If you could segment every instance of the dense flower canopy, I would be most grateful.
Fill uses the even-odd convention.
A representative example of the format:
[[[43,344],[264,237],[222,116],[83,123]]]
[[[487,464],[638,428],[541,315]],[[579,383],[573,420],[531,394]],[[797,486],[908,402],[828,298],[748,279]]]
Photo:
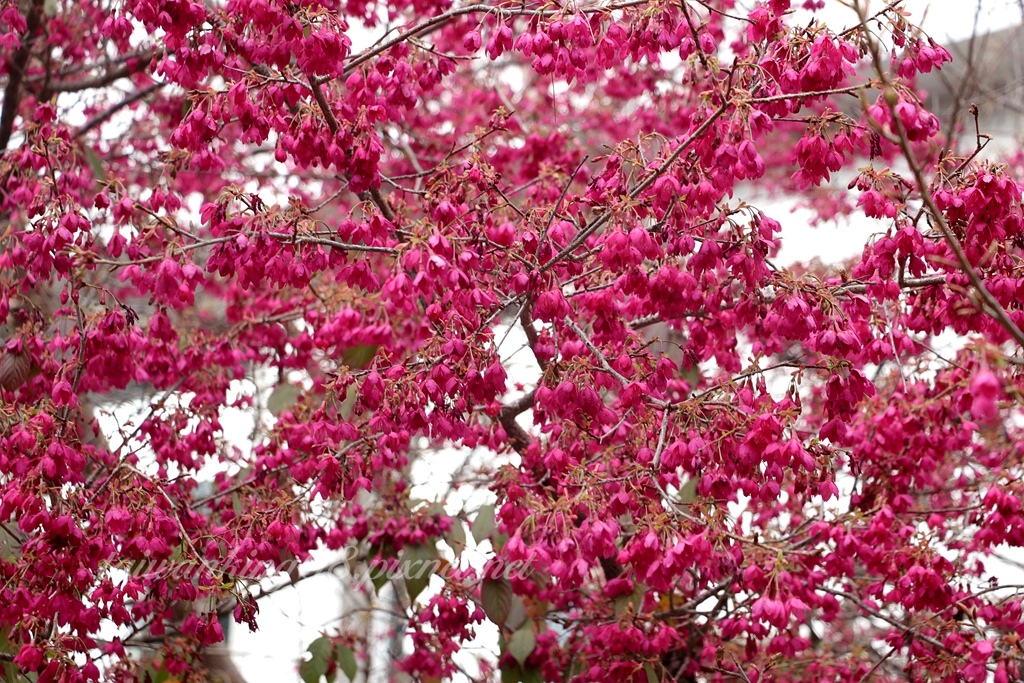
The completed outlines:
[[[296,581],[314,549],[356,549],[370,566],[439,559],[431,583],[397,576],[406,646],[394,673],[432,682],[458,675],[506,681],[1011,681],[1023,674],[1021,592],[986,582],[986,560],[996,549],[1024,545],[1021,423],[1024,305],[1024,227],[1014,167],[988,160],[921,104],[913,79],[948,62],[950,54],[912,26],[897,6],[858,7],[847,26],[828,26],[784,0],[597,0],[468,4],[450,0],[5,0],[0,11],[0,321],[4,321],[0,366],[0,659],[8,680],[203,679],[203,649],[223,639],[220,615],[256,627],[263,575]],[[778,193],[800,193],[825,219],[847,214],[877,220],[878,231],[844,269],[779,261],[788,215],[767,215],[757,204]],[[457,510],[411,496],[410,459],[445,459],[454,447],[487,453],[483,468],[451,486],[489,485],[495,506]],[[325,633],[302,668],[305,680],[361,675],[375,646],[365,635],[342,627]],[[509,374],[500,349],[509,328],[522,329],[541,375],[523,387]],[[220,422],[228,407],[257,413],[251,449],[230,445]],[[499,628],[498,655],[467,669],[463,648],[488,620]],[[119,400],[143,401],[139,420],[100,430],[97,417]],[[490,559],[484,568],[459,562],[469,530]],[[274,376],[272,418],[250,380]]]

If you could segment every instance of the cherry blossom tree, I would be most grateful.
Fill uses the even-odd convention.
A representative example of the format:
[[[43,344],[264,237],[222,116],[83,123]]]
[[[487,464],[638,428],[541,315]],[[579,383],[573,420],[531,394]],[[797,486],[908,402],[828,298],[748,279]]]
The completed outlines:
[[[596,0],[468,4],[442,0],[5,0],[0,11],[0,321],[5,319],[0,360],[0,662],[5,680],[229,680],[238,672],[208,655],[222,638],[224,616],[256,629],[267,576],[287,586],[303,580],[313,551],[336,550],[372,569],[366,591],[395,587],[400,656],[392,665],[395,679],[538,681],[1009,681],[1024,675],[1021,587],[988,580],[992,555],[1023,544],[1024,241],[1018,169],[986,158],[981,130],[946,136],[915,90],[915,75],[940,68],[950,54],[914,27],[897,2],[855,5],[849,25],[832,27],[782,0]],[[860,217],[879,229],[843,269],[778,260],[788,219],[757,208],[783,192],[802,197],[824,218]],[[415,456],[445,468],[453,448],[487,454],[450,485],[488,487],[495,505],[459,510],[413,497],[408,463]],[[299,669],[304,680],[366,679],[376,646],[363,630],[327,630]],[[510,329],[522,329],[540,377],[511,379],[501,352]],[[230,407],[256,415],[250,447],[231,444],[221,424]],[[127,397],[145,406],[138,419],[102,430],[97,419]],[[465,647],[488,621],[498,629],[497,660]],[[470,535],[488,558],[484,567],[462,561]],[[252,378],[272,378],[269,398]]]

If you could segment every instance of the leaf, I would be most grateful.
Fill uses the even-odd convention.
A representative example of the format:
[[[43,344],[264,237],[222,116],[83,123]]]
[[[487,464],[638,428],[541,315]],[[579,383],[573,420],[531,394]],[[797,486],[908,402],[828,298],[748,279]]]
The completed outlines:
[[[622,617],[626,610],[627,606],[629,606],[632,601],[632,597],[629,593],[624,595],[620,595],[615,598],[613,604],[615,617],[618,618]]]
[[[311,656],[309,660],[304,660],[300,665],[299,670],[300,676],[305,683],[318,683],[328,670],[333,652],[333,647],[329,638],[322,636],[312,642],[307,649]]]
[[[432,544],[426,545],[418,544],[404,548],[402,557],[401,565],[410,601],[414,601],[427,586],[438,565],[438,553],[436,547]]]
[[[301,388],[286,382],[277,385],[272,392],[267,402],[267,408],[275,417],[279,417],[283,413],[290,409],[296,404],[301,393]]]
[[[519,629],[527,620],[528,616],[524,600],[519,595],[513,595],[510,606],[509,614],[505,622],[505,626],[511,630]]]
[[[342,351],[342,363],[352,369],[364,369],[369,365],[379,348],[379,346],[373,345],[359,345]]]
[[[644,600],[646,593],[646,587],[642,584],[638,583],[633,593],[633,602],[634,614],[640,614],[642,609]]]
[[[388,568],[384,562],[371,567],[369,571],[371,580],[377,594],[379,595],[380,591],[388,582],[390,580]]]
[[[485,578],[481,585],[481,603],[486,616],[497,625],[502,626],[506,623],[511,609],[512,593],[512,587],[510,581],[505,577],[498,579]]]
[[[677,496],[678,500],[683,504],[690,504],[695,500],[697,491],[697,485],[698,481],[696,477],[691,478],[681,487]]]
[[[521,678],[520,667],[507,665],[500,668],[500,678],[502,683],[521,683]]]
[[[338,408],[339,415],[343,418],[347,420],[351,418],[358,396],[358,391],[351,388],[345,389],[345,395]]]
[[[465,550],[467,543],[467,538],[464,524],[461,519],[453,518],[451,527],[445,537],[445,541],[452,549],[457,558]]]
[[[164,683],[171,679],[170,674],[166,669],[162,667],[162,663],[158,661],[154,661],[144,667],[140,679],[149,683]],[[12,680],[18,680],[15,678]]]
[[[661,683],[655,671],[653,666],[650,662],[646,662],[643,667],[647,677],[648,683]]]
[[[88,145],[82,145],[83,156],[92,173],[95,180],[100,183],[106,182],[107,178],[103,163],[98,154]]]
[[[614,602],[614,609],[616,617],[620,617],[626,611],[627,607],[632,607],[632,614],[639,614],[643,604],[643,600],[646,592],[646,588],[643,584],[637,583],[631,593],[618,596]]]
[[[0,668],[3,672],[1,679],[6,683],[14,683],[19,680],[19,668],[11,661],[4,661],[0,660]],[[12,645],[8,639],[6,633],[0,631],[0,652],[11,656],[12,660],[14,654],[16,654]]]
[[[543,673],[540,668],[531,667],[526,669],[521,669],[520,680],[521,683],[544,683]]]
[[[477,515],[473,522],[472,529],[472,534],[477,544],[481,543],[484,540],[490,538],[496,529],[495,512],[495,506],[491,504],[483,506],[478,510]]]
[[[575,656],[568,671],[568,678],[565,680],[572,680],[579,676],[583,673],[584,665],[583,661]]]
[[[681,369],[682,378],[685,379],[690,388],[691,392],[698,387],[701,379],[701,372],[698,365],[691,365]]]
[[[354,681],[358,672],[358,668],[355,655],[351,648],[339,643],[335,648],[335,660],[341,670],[350,681]]]
[[[525,661],[534,650],[536,646],[536,634],[533,622],[529,622],[517,630],[512,636],[508,643],[507,650],[516,660],[521,666],[525,665]]]

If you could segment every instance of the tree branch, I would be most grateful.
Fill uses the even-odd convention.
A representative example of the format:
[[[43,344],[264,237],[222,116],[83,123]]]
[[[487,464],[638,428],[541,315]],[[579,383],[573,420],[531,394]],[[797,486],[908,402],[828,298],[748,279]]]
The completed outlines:
[[[535,390],[532,390],[512,403],[502,407],[498,415],[498,420],[506,434],[510,445],[519,455],[524,455],[527,448],[532,440],[528,433],[515,419],[518,415],[533,407],[535,400]]]
[[[21,86],[24,76],[34,37],[40,26],[44,0],[33,0],[26,17],[26,31],[21,40],[20,45],[8,61],[7,70],[9,77],[4,93],[3,105],[0,114],[0,155],[5,152],[13,131],[13,125],[20,105],[22,92]]]
[[[130,58],[121,66],[94,77],[77,81],[59,81],[46,86],[46,91],[50,93],[60,93],[79,92],[85,90],[104,87],[116,81],[142,71],[161,53],[155,49],[134,57]]]
[[[313,78],[309,78],[312,95],[323,115],[330,131],[337,137],[340,130],[340,124],[334,112],[321,87],[321,83]],[[363,201],[368,201],[374,204],[385,218],[391,223],[395,223],[395,214],[390,205],[377,188],[372,188],[358,193],[358,197]]]
[[[980,310],[995,319],[1020,346],[1024,348],[1024,333],[1009,316],[1006,311],[985,286],[980,276],[968,259],[958,239],[946,221],[945,217],[935,202],[920,164],[911,148],[902,120],[896,110],[896,102],[889,95],[893,93],[891,80],[883,66],[877,42],[872,38],[867,28],[867,19],[861,2],[855,2],[855,7],[865,31],[876,73],[884,87],[883,95],[889,109],[896,131],[896,141],[917,183],[921,198],[954,255],[984,304],[979,306]]]
[[[721,106],[717,109],[689,136],[670,154],[666,160],[645,179],[636,185],[628,194],[628,200],[634,200],[647,188],[666,172],[694,142],[710,129],[712,125],[726,110],[730,104],[729,98],[725,97]],[[560,260],[584,243],[587,238],[612,219],[612,211],[608,210],[592,220],[561,250],[546,263],[540,266],[539,272],[543,273],[555,266]]]
[[[75,134],[76,139],[82,137],[90,131],[108,120],[120,110],[137,102],[166,85],[164,82],[156,82],[144,88],[129,96],[120,102],[111,106],[85,123]]]

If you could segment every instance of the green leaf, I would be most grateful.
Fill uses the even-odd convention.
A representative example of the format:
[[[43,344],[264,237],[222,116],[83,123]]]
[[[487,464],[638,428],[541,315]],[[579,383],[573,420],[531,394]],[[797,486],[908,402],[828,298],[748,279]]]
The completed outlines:
[[[297,402],[302,390],[298,387],[284,381],[276,386],[268,398],[267,405],[268,410],[276,417],[291,409]]]
[[[647,590],[646,585],[638,583],[632,595],[633,602],[634,614],[640,614],[643,607],[644,600]]]
[[[512,587],[510,581],[505,577],[498,579],[485,578],[481,585],[481,603],[486,616],[497,625],[502,626],[506,623],[510,612],[512,599]]]
[[[318,683],[328,670],[333,652],[333,647],[329,638],[323,636],[313,641],[307,649],[311,657],[300,664],[299,670],[300,676],[305,683]]]
[[[335,660],[341,670],[350,681],[354,681],[358,672],[358,668],[354,652],[347,646],[340,644],[335,647]]]
[[[342,351],[342,363],[352,369],[364,369],[369,365],[379,348],[379,346],[373,345],[359,345]]]
[[[648,683],[661,683],[655,671],[653,666],[650,662],[646,662],[643,667],[647,677]]]
[[[616,618],[622,617],[625,612],[627,607],[632,603],[632,595],[628,594],[620,595],[614,599],[614,614]]]
[[[516,666],[507,665],[500,668],[500,679],[502,683],[521,683],[521,675],[520,668]]]
[[[690,504],[695,500],[697,492],[697,485],[698,481],[696,477],[691,478],[681,487],[677,496],[678,500],[683,504]]]
[[[536,645],[536,634],[533,623],[529,622],[517,630],[512,636],[508,643],[507,650],[516,660],[522,667],[526,660],[534,650]]]
[[[347,420],[351,418],[358,396],[358,391],[351,388],[345,390],[345,394],[338,409],[339,414],[343,418]]]
[[[327,667],[326,663],[322,666],[314,660],[300,662],[299,670],[300,676],[305,683],[320,683],[320,679],[326,673]]]
[[[329,662],[333,654],[334,648],[330,638],[322,636],[313,641],[306,650],[311,653],[314,658],[321,659]]]
[[[19,675],[20,675],[19,668],[11,661],[0,661],[0,669],[3,673],[0,679],[6,683],[14,683],[20,680]],[[10,642],[5,632],[0,631],[0,652],[11,655],[11,659],[18,652]]]
[[[685,379],[691,390],[691,392],[698,387],[702,376],[699,366],[695,365],[691,365],[681,369],[682,378]]]
[[[389,580],[389,574],[387,566],[382,563],[371,567],[369,570],[371,581],[378,595],[385,584],[387,584]]]
[[[540,668],[531,667],[526,669],[521,669],[520,679],[520,683],[544,683],[543,673]]]
[[[414,601],[427,586],[437,566],[438,553],[436,547],[432,544],[427,545],[417,544],[405,548],[402,555],[401,564],[410,601]]]
[[[519,596],[513,594],[508,615],[505,622],[505,626],[511,630],[518,630],[527,620],[528,616],[526,612],[526,606],[524,600]]]
[[[614,602],[614,612],[617,617],[621,617],[628,607],[632,605],[632,613],[635,615],[640,613],[646,592],[646,588],[643,584],[637,583],[631,593],[618,596]]]
[[[484,540],[490,538],[496,529],[495,512],[495,506],[491,504],[483,506],[478,510],[477,515],[473,522],[472,529],[472,534],[477,544],[481,543]]]
[[[170,678],[170,674],[166,669],[150,664],[144,667],[141,679],[146,681],[149,683],[163,683]]]
[[[456,557],[460,556],[467,544],[467,538],[464,524],[461,519],[453,518],[451,528],[446,535],[445,540],[447,544],[451,547]]]
[[[103,163],[98,154],[89,145],[82,145],[83,155],[96,181],[100,183],[106,182],[107,178]]]
[[[574,679],[583,674],[584,664],[580,658],[574,658],[568,671],[568,678],[564,679],[567,681]]]

